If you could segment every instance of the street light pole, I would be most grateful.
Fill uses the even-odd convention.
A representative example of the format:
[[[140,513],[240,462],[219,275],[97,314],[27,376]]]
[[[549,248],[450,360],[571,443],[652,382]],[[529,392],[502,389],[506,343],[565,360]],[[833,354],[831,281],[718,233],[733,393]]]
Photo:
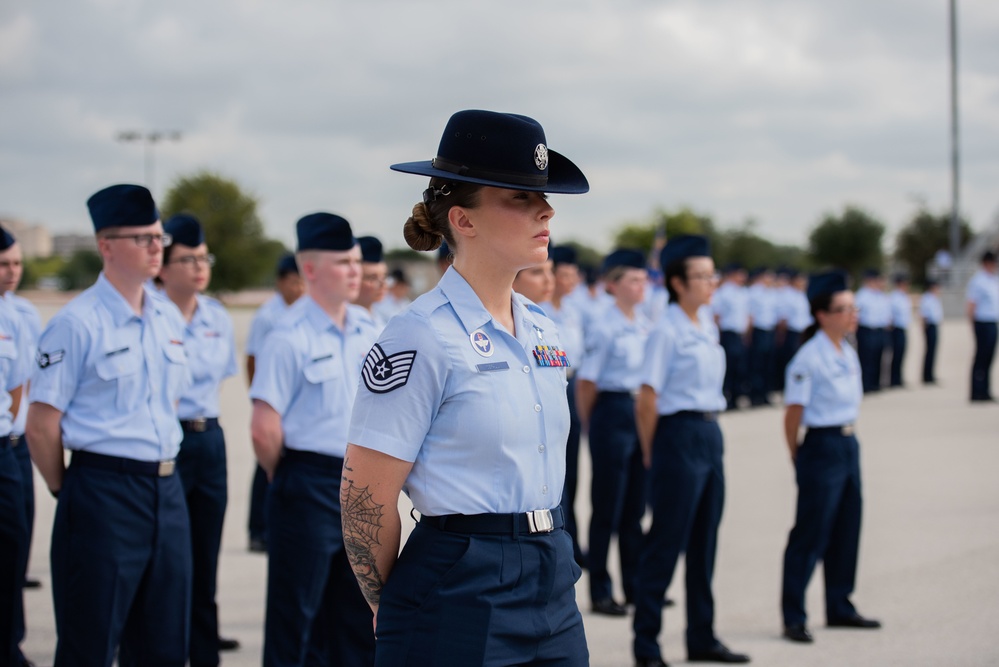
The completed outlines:
[[[960,250],[959,203],[959,137],[957,63],[957,25],[956,0],[949,0],[949,31],[950,53],[950,101],[951,123],[951,176],[952,200],[949,233],[949,244],[951,256],[956,259]]]
[[[144,152],[144,181],[149,190],[155,194],[155,168],[154,147],[156,143],[166,140],[180,141],[182,134],[178,131],[171,131],[155,130],[144,132],[132,130],[119,132],[115,138],[119,141],[128,143],[138,141],[143,142]]]

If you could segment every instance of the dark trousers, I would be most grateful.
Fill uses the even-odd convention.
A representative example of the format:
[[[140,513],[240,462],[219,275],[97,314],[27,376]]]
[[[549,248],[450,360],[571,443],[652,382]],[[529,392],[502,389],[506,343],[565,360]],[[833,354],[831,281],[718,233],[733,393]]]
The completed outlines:
[[[22,594],[27,548],[27,533],[25,517],[22,477],[17,458],[9,444],[9,439],[5,436],[0,439],[0,526],[0,665],[20,665],[19,644],[24,635],[23,602]]]
[[[30,548],[33,535],[34,512],[35,508],[33,470],[27,440],[22,434],[13,448],[14,457],[18,464],[21,480],[25,520],[25,532],[22,557],[24,565],[24,577],[26,578],[30,552]],[[25,619],[23,611],[23,589],[22,592],[21,614],[19,619],[18,644],[24,639],[26,634]]]
[[[784,557],[782,596],[783,621],[786,626],[801,625],[806,623],[805,591],[818,561],[823,561],[827,621],[850,618],[856,611],[849,599],[855,585],[862,507],[861,481],[859,466],[859,447],[855,436],[843,436],[838,432],[809,430],[798,452],[795,463],[798,492],[795,524],[790,533]]]
[[[712,586],[718,531],[724,503],[723,438],[717,422],[681,414],[660,418],[655,432],[650,480],[652,523],[644,541],[640,561],[634,619],[634,655],[638,658],[656,658],[662,655],[657,641],[662,628],[662,611],[665,592],[669,586],[680,554],[685,552],[686,585],[687,651],[711,650],[718,643],[713,631],[714,609]]]
[[[577,562],[582,562],[583,554],[578,542],[578,528],[574,508],[578,479],[578,462],[581,433],[581,426],[576,407],[575,394],[575,377],[568,379],[567,390],[567,395],[570,417],[570,425],[566,448],[566,472],[562,498],[560,502],[565,522],[565,530],[572,541],[574,556]]]
[[[925,347],[925,353],[924,357],[922,379],[924,383],[930,383],[935,382],[935,362],[938,339],[938,326],[933,323],[924,323]]]
[[[891,345],[890,386],[895,387],[903,386],[902,371],[907,344],[907,333],[905,329],[900,327],[895,327],[890,331]]]
[[[863,392],[879,391],[881,387],[881,369],[885,343],[885,331],[882,329],[860,326],[857,331],[858,355],[861,367]]]
[[[986,400],[992,398],[990,387],[990,372],[995,354],[997,341],[997,324],[993,322],[986,322],[974,321],[974,330],[976,346],[971,378],[971,400]]]
[[[750,403],[755,406],[769,404],[768,392],[772,390],[771,383],[773,371],[774,355],[774,329],[762,329],[753,327],[749,364],[750,372],[749,384],[750,388]]]
[[[85,455],[77,452],[66,472],[57,505],[53,528],[51,558],[54,608],[58,638],[55,667],[111,665],[120,645],[118,665],[144,667],[150,665],[183,667],[187,661],[191,592],[191,549],[188,513],[179,476],[158,477],[97,468],[81,463]],[[90,454],[92,463],[111,463],[119,459]]]
[[[218,639],[218,611],[216,602],[217,572],[223,524],[227,500],[226,455],[223,429],[217,427],[204,432],[186,432],[177,459],[177,467],[184,490],[190,520],[193,574],[190,643],[190,667],[214,666],[219,664]]]
[[[256,540],[267,541],[266,520],[266,498],[269,484],[265,470],[258,464],[255,469],[251,487],[250,508],[248,522],[248,529],[250,540]]]
[[[645,478],[635,423],[634,400],[629,393],[601,392],[596,399],[590,422],[589,443],[592,461],[591,505],[592,509],[588,547],[588,564],[591,600],[595,602],[612,597],[612,583],[607,567],[608,552],[612,535],[617,534],[622,574],[622,584],[626,598],[633,599],[636,571],[642,538],[641,520],[645,509]]]
[[[534,535],[470,535],[447,532],[421,523],[412,532],[384,587],[379,609],[376,665],[380,667],[463,667],[470,666],[544,665],[552,667],[582,667],[589,664],[583,622],[575,601],[574,585],[581,572],[573,558],[571,541],[562,529]]]
[[[264,667],[309,666],[370,666],[374,659],[374,641],[371,610],[362,595],[347,558],[342,536],[340,494],[343,459],[313,453],[285,450],[267,494],[268,555],[268,580],[263,663]]]
[[[783,333],[783,337],[777,349],[775,356],[773,379],[773,387],[775,391],[783,391],[785,387],[785,380],[786,368],[792,358],[800,346],[800,339],[803,332],[787,329]]]
[[[735,408],[737,399],[747,393],[746,380],[746,347],[742,333],[723,329],[720,333],[720,342],[725,353],[726,361],[726,369],[723,387],[724,395],[730,408]]]

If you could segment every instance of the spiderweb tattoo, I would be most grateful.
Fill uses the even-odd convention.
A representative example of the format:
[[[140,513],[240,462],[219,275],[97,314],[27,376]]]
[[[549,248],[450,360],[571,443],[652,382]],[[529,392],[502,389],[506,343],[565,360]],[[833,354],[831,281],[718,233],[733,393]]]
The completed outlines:
[[[357,487],[347,475],[353,470],[346,465],[349,461],[344,464],[341,491],[343,537],[347,556],[357,579],[362,593],[369,604],[375,605],[379,604],[382,587],[384,582],[378,570],[374,552],[375,547],[380,546],[379,534],[382,527],[383,505],[377,504],[366,486],[362,488]]]

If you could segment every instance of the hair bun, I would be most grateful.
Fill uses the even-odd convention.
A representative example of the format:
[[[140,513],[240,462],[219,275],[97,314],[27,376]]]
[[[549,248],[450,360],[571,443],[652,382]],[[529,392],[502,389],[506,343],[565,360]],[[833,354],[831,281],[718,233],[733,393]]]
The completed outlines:
[[[413,249],[419,251],[432,251],[438,249],[442,244],[443,236],[432,228],[429,214],[424,203],[419,201],[413,208],[411,217],[407,219],[403,231],[404,237],[408,245]]]

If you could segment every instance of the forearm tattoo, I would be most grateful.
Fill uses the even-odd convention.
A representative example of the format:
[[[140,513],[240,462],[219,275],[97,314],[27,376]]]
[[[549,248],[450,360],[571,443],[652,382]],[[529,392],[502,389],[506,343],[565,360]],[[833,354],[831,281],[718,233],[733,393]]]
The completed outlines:
[[[343,537],[347,556],[357,579],[362,593],[370,605],[378,606],[384,581],[378,569],[374,549],[381,546],[379,535],[382,526],[383,506],[375,502],[367,487],[360,488],[356,486],[351,478],[353,470],[348,466],[349,459],[344,463],[341,488],[341,496]]]

